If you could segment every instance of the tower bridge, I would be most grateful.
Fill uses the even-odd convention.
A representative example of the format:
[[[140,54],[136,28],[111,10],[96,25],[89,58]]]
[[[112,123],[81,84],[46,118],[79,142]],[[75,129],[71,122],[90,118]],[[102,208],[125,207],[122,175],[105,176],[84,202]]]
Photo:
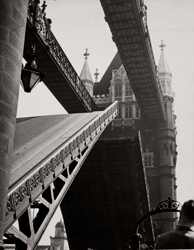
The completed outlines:
[[[3,153],[1,157],[3,164],[1,177],[3,201],[7,200],[4,205],[0,204],[2,212],[0,216],[0,247],[3,248],[3,234],[9,242],[13,242],[17,249],[35,249],[56,208],[60,206],[65,223],[70,249],[128,249],[132,244],[131,235],[136,224],[143,215],[148,213],[151,206],[155,206],[160,200],[170,196],[174,198],[176,194],[175,186],[176,142],[175,124],[172,107],[174,95],[171,86],[171,74],[166,64],[162,46],[161,58],[157,73],[146,21],[146,8],[141,0],[106,0],[101,2],[108,23],[119,52],[112,61],[101,81],[94,86],[95,95],[107,94],[106,101],[99,106],[99,98],[94,101],[86,89],[87,79],[91,86],[91,80],[85,76],[84,83],[75,71],[50,29],[51,20],[46,17],[45,8],[45,2],[40,8],[38,0],[23,0],[19,7],[13,2],[12,7],[4,0],[0,4],[3,16],[10,7],[10,18],[18,22],[17,18],[27,24],[21,27],[20,43],[16,43],[14,48],[4,60],[10,60],[11,54],[14,65],[18,65],[15,55],[16,49],[22,64],[22,57],[27,58],[32,45],[36,44],[36,53],[38,57],[38,68],[46,74],[44,83],[62,105],[70,114],[59,116],[39,117],[18,119],[15,126],[16,114],[17,92],[15,83],[20,81],[20,68],[14,71],[16,80],[12,82],[13,71],[8,66],[6,74],[2,70],[4,78],[9,80],[11,91],[15,93],[13,101],[8,98],[7,88],[2,87],[6,97],[1,100],[4,109],[0,109],[0,115],[4,122],[0,129],[0,143],[5,146],[0,148]],[[176,225],[176,217],[172,214],[158,217],[153,221],[149,217],[139,229],[145,241],[154,243],[154,235],[172,228]],[[11,35],[15,31],[9,21],[6,27]],[[12,112],[3,112],[8,105]],[[26,41],[22,43],[22,35]],[[13,224],[18,221],[18,227]],[[8,39],[7,46],[11,47]],[[146,118],[148,122],[144,123]]]

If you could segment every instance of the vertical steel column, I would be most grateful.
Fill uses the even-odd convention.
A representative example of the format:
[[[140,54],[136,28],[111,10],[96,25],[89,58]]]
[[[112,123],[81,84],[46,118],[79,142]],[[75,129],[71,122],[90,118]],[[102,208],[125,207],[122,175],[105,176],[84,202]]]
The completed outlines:
[[[15,129],[16,114],[17,110],[19,88],[20,82],[23,51],[27,14],[28,0],[12,1],[14,0],[1,0],[0,3],[0,74],[0,193],[1,197],[0,202],[0,249],[4,249],[3,240],[4,226],[7,198],[7,194],[9,183],[9,178],[11,167],[11,161]]]

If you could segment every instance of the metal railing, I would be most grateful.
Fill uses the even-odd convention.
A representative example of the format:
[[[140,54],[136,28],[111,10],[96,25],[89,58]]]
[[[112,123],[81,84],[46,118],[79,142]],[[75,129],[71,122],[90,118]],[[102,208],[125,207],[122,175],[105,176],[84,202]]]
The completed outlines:
[[[28,13],[28,19],[33,27],[35,27],[36,31],[45,45],[46,46],[48,47],[48,50],[53,58],[56,62],[64,74],[67,79],[68,79],[69,83],[77,93],[82,100],[89,111],[92,111],[94,106],[96,106],[92,98],[88,92],[85,86],[78,75],[58,42],[51,30],[51,19],[47,18],[46,15],[45,10],[46,6],[45,1],[41,8],[39,5],[39,0],[29,0]]]

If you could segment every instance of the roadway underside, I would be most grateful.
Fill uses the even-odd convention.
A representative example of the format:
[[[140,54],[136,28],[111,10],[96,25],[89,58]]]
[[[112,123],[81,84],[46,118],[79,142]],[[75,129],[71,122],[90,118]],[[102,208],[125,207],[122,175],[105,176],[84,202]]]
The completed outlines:
[[[148,204],[145,178],[143,168],[141,157],[139,141],[137,138],[134,140],[127,138],[112,137],[104,132],[92,150],[68,191],[61,204],[61,208],[65,224],[69,245],[71,250],[84,250],[88,249],[101,250],[110,250],[128,249],[132,244],[131,236],[134,232],[135,226],[139,219],[148,212]],[[148,219],[140,230],[145,241],[145,232],[146,230],[147,240],[153,240],[151,221]]]
[[[92,113],[71,114],[57,115],[43,116],[20,118],[17,119],[15,136],[14,143],[14,150],[12,160],[12,168],[10,178],[10,184],[9,189],[13,189],[15,185],[27,176],[47,157],[63,143],[71,138],[76,132],[80,130],[101,113],[99,112],[94,112]]]

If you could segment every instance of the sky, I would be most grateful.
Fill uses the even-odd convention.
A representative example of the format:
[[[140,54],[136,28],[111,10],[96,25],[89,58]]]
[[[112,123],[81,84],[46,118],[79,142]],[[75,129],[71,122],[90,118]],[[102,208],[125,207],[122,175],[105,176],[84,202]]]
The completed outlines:
[[[194,198],[194,167],[193,152],[194,138],[193,134],[194,122],[194,90],[193,88],[194,82],[194,0],[143,0],[147,7],[148,26],[156,64],[158,64],[161,52],[159,47],[162,39],[165,45],[164,52],[167,61],[172,75],[172,86],[175,93],[174,109],[177,116],[176,122],[177,128],[177,149],[178,153],[176,170],[177,184],[177,200],[183,203],[185,200]],[[85,49],[88,48],[89,55],[88,62],[93,79],[97,67],[100,74],[98,79],[100,80],[116,53],[117,49],[112,37],[108,24],[104,21],[104,14],[99,0],[47,0],[46,16],[52,20],[51,29],[78,74],[80,73],[84,63],[84,57]],[[30,93],[25,93],[21,87],[20,90],[18,109],[18,117],[58,114],[67,113],[45,86],[42,82]],[[50,244],[50,235],[54,236],[54,226],[62,217],[58,211],[54,217],[49,228],[47,230],[40,243],[43,244]]]

